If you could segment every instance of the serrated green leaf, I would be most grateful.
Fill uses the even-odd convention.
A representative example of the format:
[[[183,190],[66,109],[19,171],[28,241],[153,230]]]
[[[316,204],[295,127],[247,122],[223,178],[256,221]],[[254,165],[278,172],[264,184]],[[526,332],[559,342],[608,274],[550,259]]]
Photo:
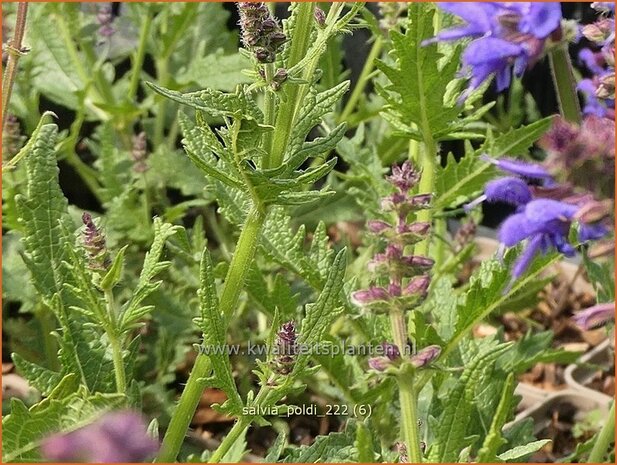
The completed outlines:
[[[489,346],[479,353],[465,368],[461,376],[449,393],[444,409],[440,417],[435,437],[435,444],[431,447],[428,457],[428,461],[437,463],[452,462],[458,459],[461,448],[465,446],[467,426],[470,420],[476,390],[478,386],[478,381],[483,371],[488,367],[509,348],[511,344],[502,344],[498,346]]]
[[[154,218],[154,239],[150,249],[146,254],[138,282],[134,290],[131,298],[127,303],[121,314],[119,327],[124,328],[131,326],[144,314],[138,310],[143,309],[141,302],[160,286],[160,282],[153,281],[156,275],[169,267],[170,263],[160,261],[166,241],[178,231],[178,227],[172,225],[168,223],[164,223],[158,218]]]
[[[310,446],[304,446],[291,450],[289,454],[284,458],[284,463],[335,463],[355,461],[353,457],[354,428],[347,427],[347,431],[339,433],[331,433],[326,436],[318,436]]]
[[[324,287],[315,303],[306,305],[306,315],[302,322],[298,342],[299,346],[309,347],[313,347],[321,341],[323,336],[332,323],[338,316],[342,310],[339,305],[339,295],[342,289],[346,265],[346,249],[342,249],[336,256],[330,268]],[[306,351],[299,354],[292,374],[300,372],[305,368],[308,363],[311,354]]]
[[[82,387],[76,391],[75,376],[69,375],[64,378],[54,390],[49,397],[28,409],[20,400],[13,399],[11,405],[11,413],[3,418],[2,427],[3,436],[2,453],[3,462],[38,462],[42,460],[38,450],[42,440],[48,435],[54,433],[67,433],[73,431],[90,423],[106,412],[121,407],[125,400],[124,395],[114,394],[100,394],[88,395]]]
[[[68,203],[58,184],[58,170],[54,147],[57,136],[57,125],[45,124],[38,132],[31,151],[25,158],[27,177],[27,193],[16,198],[18,211],[23,225],[24,260],[32,276],[34,284],[39,294],[48,301],[54,294],[62,292],[62,286],[66,279],[66,274],[62,267],[65,254],[65,248],[68,238],[65,232],[73,228],[67,209]]]
[[[121,279],[124,266],[124,258],[125,252],[128,247],[128,244],[121,249],[117,253],[109,269],[105,275],[101,280],[99,285],[101,289],[105,290],[109,290],[113,288]]]
[[[233,378],[231,365],[228,353],[221,349],[225,347],[226,341],[226,326],[219,305],[214,278],[213,265],[208,249],[203,249],[200,270],[200,288],[198,292],[200,303],[201,318],[199,323],[203,333],[203,344],[209,348],[208,352],[215,374],[214,383],[225,392],[228,398],[229,411],[237,413],[241,412],[243,404],[238,392]]]
[[[500,400],[488,433],[485,438],[482,446],[478,453],[477,462],[481,463],[494,462],[498,451],[501,446],[507,442],[502,436],[501,431],[511,412],[513,393],[514,395],[514,374],[510,373],[507,378],[503,388]]]
[[[506,287],[510,279],[510,273],[509,269],[515,254],[510,251],[506,256],[505,264],[495,259],[483,261],[480,268],[471,278],[469,288],[458,305],[456,326],[453,336],[447,344],[443,354],[449,353],[455,348],[462,337],[476,324],[496,309],[505,304],[511,296],[515,295],[528,285],[534,282],[545,269],[557,260],[558,256],[554,254],[541,257],[535,260],[527,273],[518,279],[507,290]]]
[[[358,454],[357,461],[361,463],[375,463],[375,456],[371,433],[368,427],[362,422],[356,422],[356,440],[354,444]]]
[[[499,459],[505,462],[512,461],[516,461],[521,459],[539,450],[551,441],[550,439],[544,439],[542,440],[538,440],[522,446],[518,446],[497,456]]]
[[[487,139],[487,143],[483,146],[481,150],[493,157],[526,155],[529,147],[541,137],[552,125],[553,116],[542,119],[528,125],[519,127],[492,139]]]
[[[48,369],[25,359],[17,353],[13,353],[11,356],[17,370],[28,382],[33,387],[39,391],[43,396],[47,396],[60,382],[63,378],[62,374]]]
[[[225,93],[209,89],[205,89],[200,91],[189,93],[183,93],[162,87],[150,82],[145,83],[156,92],[170,99],[193,108],[201,111],[213,117],[233,117],[253,120],[261,123],[263,120],[263,114],[257,105],[247,93],[243,89],[239,89],[234,93]]]

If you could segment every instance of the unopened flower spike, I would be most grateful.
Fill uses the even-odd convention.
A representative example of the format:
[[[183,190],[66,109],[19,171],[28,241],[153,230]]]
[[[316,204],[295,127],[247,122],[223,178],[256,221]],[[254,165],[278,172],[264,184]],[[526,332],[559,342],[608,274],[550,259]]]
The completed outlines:
[[[147,148],[147,144],[146,133],[143,131],[136,135],[132,137],[132,145],[131,158],[133,162],[133,170],[138,173],[142,173],[148,170],[148,166],[146,160],[148,155]]]
[[[295,364],[297,352],[297,335],[294,321],[288,321],[282,325],[276,336],[274,351],[275,355],[273,359],[273,370],[280,375],[286,375],[292,372]]]
[[[82,220],[84,227],[82,238],[83,245],[86,250],[88,259],[88,267],[94,270],[107,270],[111,264],[111,261],[108,250],[106,246],[106,239],[102,229],[96,226],[92,217],[88,212],[84,212],[82,216]]]
[[[99,25],[98,34],[104,39],[108,40],[116,31],[112,24],[114,19],[111,4],[107,3],[102,3],[99,7],[96,15],[97,21]]]

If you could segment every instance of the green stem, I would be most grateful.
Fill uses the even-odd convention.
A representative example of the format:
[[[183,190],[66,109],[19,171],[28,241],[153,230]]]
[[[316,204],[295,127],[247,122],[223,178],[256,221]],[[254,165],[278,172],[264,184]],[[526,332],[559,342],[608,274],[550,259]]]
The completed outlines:
[[[162,442],[161,448],[154,462],[161,463],[173,463],[176,459],[191,421],[197,408],[203,392],[206,386],[205,379],[209,375],[211,368],[210,360],[207,356],[199,354],[197,357],[177,406],[172,416],[167,430]]]
[[[210,371],[210,361],[206,355],[199,354],[196,360],[177,407],[173,414],[162,444],[161,450],[155,461],[161,463],[167,463],[175,461],[193,416],[205,387],[204,380]],[[262,209],[254,207],[250,212],[244,225],[228,270],[220,300],[220,311],[228,322],[237,304],[238,299],[255,253],[266,214]]]
[[[259,241],[260,233],[266,217],[265,211],[254,206],[247,217],[237,244],[225,281],[220,300],[220,311],[228,322],[233,313],[242,289]]]
[[[265,78],[267,85],[264,97],[264,125],[274,126],[275,122],[276,106],[276,100],[274,92],[270,87],[274,73],[274,63],[269,63],[264,66]],[[264,134],[263,143],[264,155],[262,167],[266,169],[272,168],[272,157],[273,131],[269,131]]]
[[[610,409],[606,423],[604,424],[597,437],[591,452],[587,461],[589,463],[605,463],[604,459],[611,444],[615,439],[615,402],[614,400]]]
[[[375,59],[379,56],[383,47],[383,39],[381,36],[377,36],[370,51],[360,75],[357,83],[339,118],[339,123],[348,120],[357,105],[358,101],[363,94],[366,86],[370,79],[370,76],[374,68]]]
[[[284,154],[293,125],[298,104],[301,84],[296,84],[288,83],[285,87],[285,99],[279,107],[276,117],[276,123],[273,136],[272,149],[269,159],[270,166],[275,167],[280,166],[283,160]],[[291,41],[289,57],[286,63],[287,68],[290,69],[299,62],[305,55],[309,47],[312,28],[314,23],[314,16],[315,2],[304,2],[297,4],[298,12]]]
[[[422,454],[420,446],[420,441],[418,424],[417,405],[416,395],[414,387],[414,378],[413,371],[403,371],[397,376],[401,413],[401,425],[402,435],[407,448],[407,452],[410,463],[422,463]]]
[[[397,376],[397,380],[399,388],[401,428],[401,435],[406,445],[409,458],[412,463],[420,463],[422,458],[417,420],[417,407],[416,394],[414,388],[414,375],[412,366],[405,366]],[[400,354],[404,359],[407,352],[407,332],[404,313],[396,308],[390,311],[390,319],[394,342],[399,349]]]
[[[19,2],[17,8],[16,22],[13,37],[8,47],[8,53],[7,64],[3,78],[2,101],[2,130],[3,132],[8,115],[8,107],[17,71],[17,64],[22,53],[22,43],[25,31],[28,3],[26,2]]]
[[[214,452],[208,461],[208,463],[219,463],[223,459],[225,455],[249,426],[252,420],[252,417],[241,417],[234,425]]]
[[[118,317],[112,289],[105,289],[105,300],[106,300],[108,316],[111,323],[110,327],[106,330],[112,351],[112,357],[116,382],[116,389],[118,393],[126,394],[126,376],[122,351],[122,343],[116,331],[117,326],[116,323]]]
[[[145,57],[146,47],[153,18],[149,7],[147,10],[147,15],[142,24],[139,37],[138,47],[133,59],[131,73],[131,78],[128,91],[128,100],[131,101],[135,98],[137,91],[142,68]]]
[[[558,44],[549,52],[549,57],[551,72],[557,95],[561,115],[569,122],[581,124],[581,113],[576,88],[576,83],[568,50],[567,44],[563,44]]]
[[[167,105],[167,99],[157,95],[159,99],[154,125],[154,132],[153,143],[155,147],[159,147],[162,143],[164,138],[165,120]],[[167,58],[164,57],[156,61],[157,78],[158,84],[164,87],[168,86],[169,75]]]

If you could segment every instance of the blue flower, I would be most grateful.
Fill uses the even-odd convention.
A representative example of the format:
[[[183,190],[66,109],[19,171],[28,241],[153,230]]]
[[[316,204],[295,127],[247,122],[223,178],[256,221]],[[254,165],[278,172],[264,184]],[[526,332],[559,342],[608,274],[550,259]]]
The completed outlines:
[[[444,30],[434,38],[424,43],[432,43],[438,41],[450,41],[465,38],[475,39],[468,46],[462,58],[464,68],[471,76],[469,87],[462,97],[479,86],[492,75],[496,76],[497,91],[502,91],[510,85],[512,67],[516,76],[521,76],[527,67],[532,66],[541,56],[546,38],[560,27],[561,17],[560,3],[554,2],[545,3],[533,2],[460,2],[442,2],[438,5],[445,11],[463,19],[465,24]]]

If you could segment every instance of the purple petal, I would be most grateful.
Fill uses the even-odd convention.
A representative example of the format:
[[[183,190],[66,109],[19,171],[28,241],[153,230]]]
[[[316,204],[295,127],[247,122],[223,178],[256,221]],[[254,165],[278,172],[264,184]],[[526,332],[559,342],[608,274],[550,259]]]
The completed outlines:
[[[441,347],[436,345],[432,345],[426,347],[420,351],[415,355],[410,358],[415,367],[418,368],[423,367],[429,364],[438,358],[441,352]]]
[[[566,223],[572,220],[578,209],[576,206],[552,199],[537,199],[528,203],[525,208],[525,215],[528,221],[533,227],[534,231],[553,232],[554,230],[553,224],[556,222],[562,223]]]
[[[522,276],[529,266],[533,260],[536,254],[540,251],[541,244],[543,238],[540,236],[534,236],[529,242],[523,251],[514,264],[512,268],[512,279],[514,280]]]
[[[529,188],[525,182],[519,178],[511,177],[505,177],[488,182],[485,187],[485,194],[488,201],[493,202],[503,202],[518,206],[526,204],[532,200],[532,194]]]
[[[383,301],[385,302],[391,299],[390,293],[386,289],[379,287],[369,287],[371,288],[356,291],[351,294],[351,300],[356,304],[360,306],[367,305],[373,303]]]
[[[545,180],[553,180],[551,175],[541,164],[506,158],[495,159],[483,154],[482,158],[487,161],[495,165],[502,170],[525,178]]]
[[[532,34],[537,38],[544,39],[559,28],[562,17],[560,2],[530,2],[530,7],[528,13],[522,17],[519,28],[521,32]]]
[[[441,9],[466,21],[468,25],[479,31],[483,34],[492,30],[495,24],[494,19],[497,9],[495,5],[490,3],[472,2],[439,2],[438,5]]]
[[[615,305],[614,301],[609,303],[604,303],[593,306],[575,314],[573,318],[577,325],[586,331],[605,324],[610,321],[615,320]]]
[[[509,216],[502,224],[498,232],[499,241],[504,245],[508,247],[512,247],[528,237],[531,234],[532,230],[524,213],[519,213]]]

